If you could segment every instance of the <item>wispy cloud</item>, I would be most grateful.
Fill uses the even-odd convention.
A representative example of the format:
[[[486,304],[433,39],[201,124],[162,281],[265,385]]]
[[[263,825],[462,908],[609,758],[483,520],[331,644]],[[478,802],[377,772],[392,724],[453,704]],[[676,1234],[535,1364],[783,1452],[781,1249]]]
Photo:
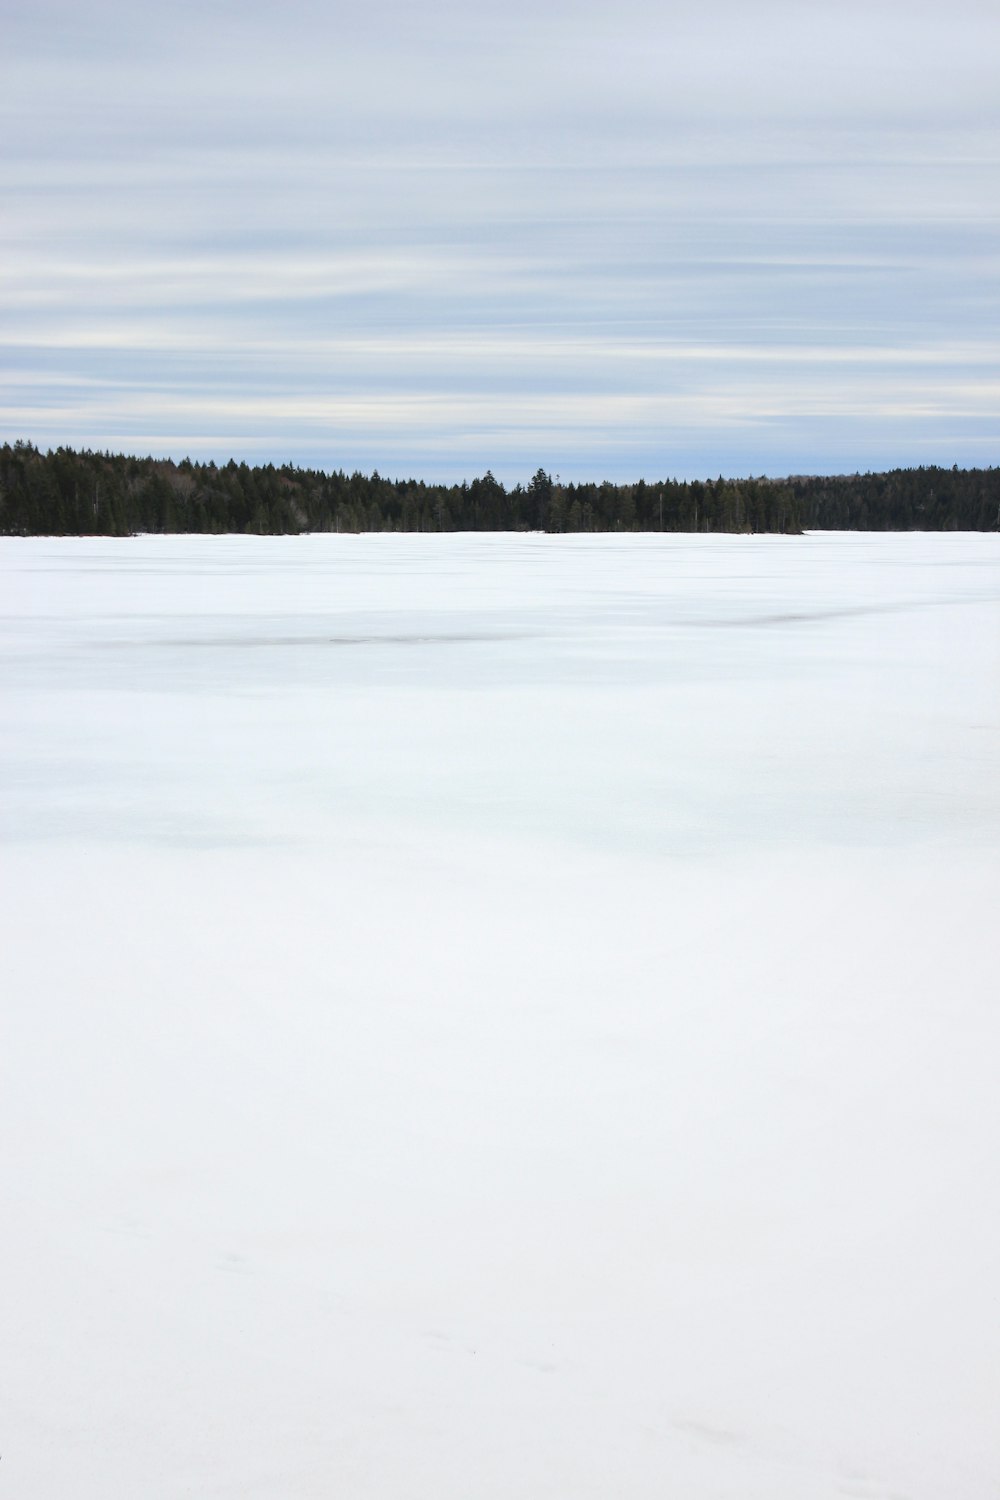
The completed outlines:
[[[369,6],[187,4],[141,14],[121,0],[80,7],[16,2],[9,8],[0,110],[7,146],[0,172],[0,419],[10,437],[271,457],[455,475],[489,465],[520,478],[541,462],[575,474],[865,467],[918,460],[984,462],[1000,439],[997,398],[1000,243],[999,14],[986,4],[798,8],[782,4],[591,7],[562,4]]]

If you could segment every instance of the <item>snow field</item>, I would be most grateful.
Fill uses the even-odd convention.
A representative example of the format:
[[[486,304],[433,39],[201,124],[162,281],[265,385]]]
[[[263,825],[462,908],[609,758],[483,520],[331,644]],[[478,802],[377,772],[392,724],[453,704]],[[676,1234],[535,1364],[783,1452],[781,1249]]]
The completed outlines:
[[[1000,815],[1000,546],[994,536],[810,536],[805,538],[469,537],[155,538],[0,542],[3,945],[0,1032],[2,1455],[5,1482],[27,1500],[110,1495],[464,1500],[474,1497],[985,1500],[1000,1484],[994,1401],[1000,1348],[996,933]]]

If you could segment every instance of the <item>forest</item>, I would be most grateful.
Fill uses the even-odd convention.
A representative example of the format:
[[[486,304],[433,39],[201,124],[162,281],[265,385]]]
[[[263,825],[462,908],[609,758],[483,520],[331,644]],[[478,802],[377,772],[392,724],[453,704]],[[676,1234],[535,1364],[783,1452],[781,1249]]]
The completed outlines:
[[[625,484],[600,483],[564,484],[540,467],[528,483],[507,488],[488,471],[483,477],[450,485],[372,475],[230,461],[223,465],[58,448],[44,453],[26,441],[0,446],[0,535],[132,535],[138,533],[221,533],[280,534],[327,531],[755,532],[796,534],[806,530],[997,530],[1000,525],[1000,468],[964,469],[931,466],[861,474],[682,481],[666,479]]]

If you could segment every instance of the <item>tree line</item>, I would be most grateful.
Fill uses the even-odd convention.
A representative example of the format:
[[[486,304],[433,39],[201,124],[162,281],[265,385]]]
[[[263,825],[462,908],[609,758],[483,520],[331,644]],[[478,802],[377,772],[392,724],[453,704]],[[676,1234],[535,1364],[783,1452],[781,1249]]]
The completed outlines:
[[[805,529],[910,530],[996,530],[1000,525],[1000,469],[916,468],[853,475],[640,482],[564,484],[540,467],[528,484],[508,488],[492,475],[447,485],[293,466],[200,463],[59,448],[44,453],[28,442],[0,446],[0,535],[127,535],[139,533],[221,533],[288,534],[323,531],[498,531],[597,532],[620,531],[798,533]]]

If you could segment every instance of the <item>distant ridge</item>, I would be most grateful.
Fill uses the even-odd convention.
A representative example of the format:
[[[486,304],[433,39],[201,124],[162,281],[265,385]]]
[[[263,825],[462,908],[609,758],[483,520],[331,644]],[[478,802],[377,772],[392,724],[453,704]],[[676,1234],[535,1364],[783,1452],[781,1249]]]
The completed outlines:
[[[327,472],[291,466],[198,463],[61,448],[44,453],[26,441],[0,446],[0,535],[130,535],[138,533],[288,534],[337,531],[756,532],[796,534],[806,529],[995,531],[1000,527],[1000,468],[970,469],[927,467],[828,477],[744,478],[683,482],[668,479],[627,484],[561,484],[540,467],[527,485],[507,488],[491,474],[451,486],[339,471]]]

